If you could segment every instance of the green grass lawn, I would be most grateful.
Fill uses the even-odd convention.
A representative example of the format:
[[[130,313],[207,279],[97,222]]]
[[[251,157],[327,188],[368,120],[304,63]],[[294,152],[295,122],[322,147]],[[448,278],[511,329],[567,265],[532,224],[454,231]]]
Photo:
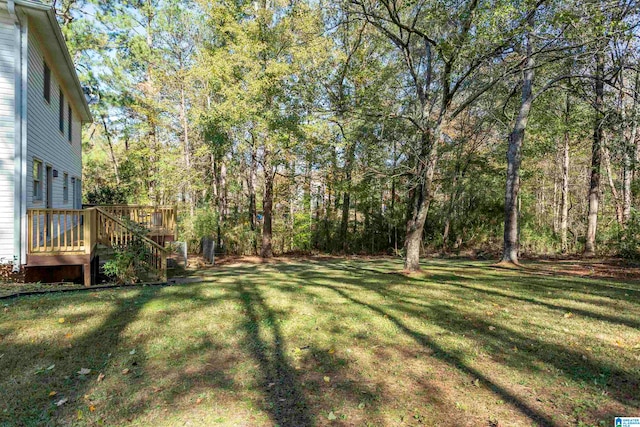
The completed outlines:
[[[167,287],[147,287],[66,293],[5,300],[0,315],[0,425],[173,425],[286,426],[329,425],[380,426],[394,425],[463,426],[561,425],[611,426],[615,415],[640,416],[640,284],[548,274],[538,270],[511,271],[492,267],[490,263],[459,260],[426,262],[424,275],[400,275],[401,261],[386,259],[362,260],[313,260],[221,266],[200,272],[202,281]]]

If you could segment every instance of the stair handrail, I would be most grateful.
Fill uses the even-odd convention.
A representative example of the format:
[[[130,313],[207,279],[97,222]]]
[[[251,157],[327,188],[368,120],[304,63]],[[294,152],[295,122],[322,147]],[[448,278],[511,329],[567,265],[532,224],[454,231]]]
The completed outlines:
[[[160,259],[160,268],[147,264],[150,267],[160,271],[163,280],[166,280],[166,256],[169,251],[168,249],[163,247],[147,237],[140,232],[134,229],[123,221],[103,210],[98,207],[95,207],[96,211],[111,221],[128,230],[143,242],[159,252],[161,254]],[[98,225],[100,221],[96,220],[96,228]],[[99,235],[101,230],[96,230]]]

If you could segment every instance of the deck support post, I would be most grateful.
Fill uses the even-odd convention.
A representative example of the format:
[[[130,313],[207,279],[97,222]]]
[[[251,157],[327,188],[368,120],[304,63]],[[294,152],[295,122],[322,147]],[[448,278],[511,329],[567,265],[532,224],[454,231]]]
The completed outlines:
[[[84,286],[89,288],[92,284],[92,266],[90,261],[89,263],[87,263],[83,264],[83,272]]]

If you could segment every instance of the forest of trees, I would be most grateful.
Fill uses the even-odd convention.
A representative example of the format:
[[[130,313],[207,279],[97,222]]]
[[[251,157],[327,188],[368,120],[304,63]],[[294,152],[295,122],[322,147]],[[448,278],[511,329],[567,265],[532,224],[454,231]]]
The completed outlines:
[[[94,122],[84,131],[85,201],[99,203],[176,204],[180,209],[180,235],[195,251],[202,236],[213,235],[226,253],[268,256],[292,252],[367,253],[403,253],[407,270],[417,270],[420,253],[471,253],[517,262],[519,255],[608,255],[637,256],[640,239],[640,130],[640,6],[636,0],[571,1],[551,0],[288,0],[56,0],[55,5],[83,83],[100,100],[93,106]]]

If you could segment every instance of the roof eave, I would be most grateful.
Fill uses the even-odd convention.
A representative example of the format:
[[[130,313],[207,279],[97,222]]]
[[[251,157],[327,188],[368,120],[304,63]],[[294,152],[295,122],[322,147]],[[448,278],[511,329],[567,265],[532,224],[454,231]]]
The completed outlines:
[[[42,12],[46,14],[50,28],[55,35],[57,44],[61,52],[70,76],[72,77],[75,88],[69,88],[70,90],[75,89],[77,92],[79,102],[81,107],[79,113],[82,122],[92,122],[93,118],[76,71],[74,63],[70,55],[63,35],[57,21],[54,9],[44,4],[29,0],[15,0],[15,4],[24,10],[28,15],[30,11]]]

